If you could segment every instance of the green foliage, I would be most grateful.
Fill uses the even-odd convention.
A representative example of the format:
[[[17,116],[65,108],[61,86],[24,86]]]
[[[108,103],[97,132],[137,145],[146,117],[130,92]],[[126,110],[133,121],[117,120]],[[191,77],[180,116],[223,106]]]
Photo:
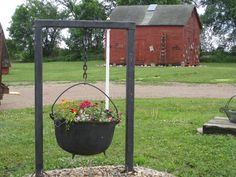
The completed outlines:
[[[57,53],[58,54],[53,57],[46,57],[45,56],[44,61],[48,62],[69,61],[83,61],[84,59],[84,51],[83,53],[78,49],[74,49],[74,52],[70,52],[72,51],[68,49],[58,49]],[[104,58],[103,49],[96,49],[92,48],[94,49],[89,49],[87,52],[87,58],[89,61],[92,60],[104,60]]]
[[[29,60],[27,59],[33,58],[33,30],[32,26],[33,24],[33,20],[31,14],[30,14],[26,5],[21,5],[17,7],[13,16],[12,15],[12,20],[10,28],[8,29],[9,31],[9,36],[10,36],[12,40],[12,45],[10,49],[9,47],[11,55],[12,54],[15,53],[15,57],[13,58],[17,58],[19,57],[22,59]],[[15,51],[14,49],[15,46]]]
[[[236,44],[236,8],[235,10],[236,5],[236,1],[234,0],[201,0],[201,4],[205,7],[206,7],[205,13],[201,18],[202,21],[204,25],[204,32],[206,32],[209,30],[213,33],[212,36],[216,35],[220,37],[221,39],[221,43],[224,47],[228,47]]]
[[[229,54],[225,53],[227,54],[222,54],[211,52],[210,53],[206,53],[201,56],[200,59],[201,62],[212,63],[235,63],[236,61],[236,60],[235,56],[233,56]]]
[[[104,20],[106,17],[106,15],[103,7],[101,3],[100,4],[98,0],[82,0],[82,3],[78,5],[75,12],[77,15],[78,19],[83,20]]]
[[[13,58],[20,59],[24,61],[33,61],[34,51],[34,31],[33,24],[35,19],[62,19],[66,16],[64,12],[59,12],[56,6],[45,0],[41,1],[37,0],[27,0],[25,3],[17,7],[13,16],[12,15],[12,20],[11,25],[8,30],[12,41],[12,44],[9,49],[11,54],[14,54]],[[43,52],[45,56],[51,56],[58,44],[60,39],[60,30],[51,28],[43,29]]]
[[[84,43],[88,49],[101,49],[103,45],[102,43],[104,30],[98,29],[86,29],[88,30],[80,29],[69,29],[70,36],[66,39],[65,38],[65,42],[69,48],[72,54],[73,53],[76,58],[79,58],[83,53],[84,47]],[[106,18],[105,10],[102,4],[97,0],[83,0],[78,4],[74,2],[72,3],[73,7],[74,8],[69,8],[71,4],[67,4],[68,13],[71,13],[73,19],[78,20],[105,20]]]
[[[231,47],[231,51],[230,52],[232,56],[236,57],[236,45],[235,45]]]
[[[9,57],[11,61],[17,61],[21,58],[23,58],[23,56],[19,56],[22,52],[19,51],[18,53],[17,50],[16,42],[10,39],[6,39],[6,44],[8,51]]]
[[[225,52],[223,47],[218,47],[217,49],[210,52],[202,52],[200,59],[201,62],[210,62],[225,63],[229,62],[227,63],[235,63],[236,61],[236,57],[233,53],[233,49],[229,52]]]
[[[207,121],[218,115],[223,116],[218,112],[218,108],[227,101],[224,99],[202,99],[164,98],[162,99],[135,99],[134,148],[134,166],[139,165],[161,171],[166,171],[176,176],[200,176],[219,177],[224,176],[231,177],[235,176],[236,172],[235,166],[236,140],[234,136],[226,135],[202,135],[197,133],[196,129],[200,127]],[[0,176],[9,176],[20,177],[27,174],[31,175],[34,171],[35,166],[34,127],[34,109],[26,109],[14,110],[0,111],[0,150]],[[112,143],[107,151],[105,156],[102,154],[88,157],[82,156],[76,156],[75,159],[71,159],[71,154],[64,151],[57,145],[54,134],[54,126],[52,121],[49,117],[50,107],[44,107],[43,121],[44,160],[44,170],[48,170],[88,166],[90,160],[93,166],[111,165],[123,165],[125,162],[124,154],[125,138],[125,121],[116,127]],[[116,104],[121,112],[125,112],[125,102],[122,100],[116,100]]]

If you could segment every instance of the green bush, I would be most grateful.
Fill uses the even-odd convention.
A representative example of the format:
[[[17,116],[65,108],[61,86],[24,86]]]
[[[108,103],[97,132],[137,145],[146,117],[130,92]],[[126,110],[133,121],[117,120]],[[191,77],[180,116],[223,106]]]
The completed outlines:
[[[211,62],[222,63],[227,63],[236,62],[236,56],[233,55],[229,53],[225,52],[211,52],[207,53],[202,53],[202,55],[200,57],[200,62],[213,63]]]
[[[79,50],[75,51],[71,51],[67,49],[61,49],[57,54],[57,55],[49,57],[44,57],[44,61],[48,62],[61,61],[83,61],[84,59],[84,52]],[[100,49],[89,49],[91,50],[87,51],[87,59],[91,61],[92,60],[104,60],[104,51]]]

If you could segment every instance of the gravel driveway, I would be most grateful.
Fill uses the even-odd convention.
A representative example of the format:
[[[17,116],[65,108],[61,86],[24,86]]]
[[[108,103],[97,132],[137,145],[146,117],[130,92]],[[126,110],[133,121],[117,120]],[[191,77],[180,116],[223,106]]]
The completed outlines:
[[[156,98],[171,97],[194,98],[198,97],[207,98],[228,98],[235,94],[236,94],[236,85],[210,84],[201,84],[198,85],[174,83],[176,84],[160,85],[155,86],[151,85],[135,85],[135,98]],[[0,110],[21,108],[34,107],[34,86],[9,86],[10,90],[16,92],[20,92],[20,95],[4,95],[2,102],[1,100]],[[82,86],[78,87],[74,87],[63,95],[63,98],[70,99],[102,99],[105,97],[93,88],[86,86]],[[54,83],[50,82],[44,84],[43,102],[45,106],[46,105],[52,104],[58,95],[69,86],[73,85],[73,83]],[[110,83],[110,94],[112,98],[125,98],[125,85],[121,84]],[[104,82],[99,82],[95,84],[95,85],[103,90],[104,88]]]

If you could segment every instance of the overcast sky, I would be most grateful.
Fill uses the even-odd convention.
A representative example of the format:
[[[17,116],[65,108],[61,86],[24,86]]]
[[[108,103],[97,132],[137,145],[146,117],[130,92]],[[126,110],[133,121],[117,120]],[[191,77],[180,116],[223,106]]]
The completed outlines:
[[[11,18],[15,11],[16,7],[24,2],[24,0],[0,0],[0,21],[2,25],[6,38],[8,38],[8,33],[6,29],[10,26],[10,24]]]

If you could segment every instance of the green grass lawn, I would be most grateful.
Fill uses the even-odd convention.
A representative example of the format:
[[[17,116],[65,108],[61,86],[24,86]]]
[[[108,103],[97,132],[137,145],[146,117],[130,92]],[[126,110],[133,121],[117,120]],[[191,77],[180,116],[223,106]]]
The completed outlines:
[[[161,99],[135,99],[135,141],[134,164],[155,169],[161,171],[166,171],[177,176],[184,176],[188,177],[192,176],[217,177],[224,176],[231,177],[235,177],[236,171],[236,140],[234,136],[210,135],[202,135],[197,133],[196,129],[215,116],[223,114],[218,112],[218,108],[224,105],[226,99],[193,99],[171,98],[165,98]],[[34,109],[24,109],[20,110],[0,111],[0,176],[13,176],[15,177],[33,173],[34,169]],[[102,154],[90,157],[77,156],[72,160],[70,154],[63,151],[59,148],[55,140],[53,124],[48,115],[50,108],[46,107],[44,110],[44,166],[46,170],[61,168],[70,168],[74,167],[87,166],[90,159],[93,165],[113,165],[124,164],[125,128],[125,122],[124,117],[121,124],[116,128],[112,144],[107,152],[106,158]],[[123,100],[116,100],[118,108],[121,112],[125,112],[125,104]]]
[[[169,83],[173,82],[190,83],[223,83],[236,84],[236,79],[236,63],[204,63],[198,67],[135,67],[135,77],[136,83],[152,84]],[[44,70],[43,75],[44,81],[82,81],[82,68],[83,62],[48,62],[43,65]],[[33,83],[34,77],[34,63],[13,63],[11,69],[10,74],[3,77],[4,82],[8,84],[14,84],[11,82],[16,82],[19,84],[26,82]],[[90,61],[88,64],[88,81],[103,81],[105,78],[105,67],[103,67],[104,61]],[[111,67],[111,73],[110,77],[112,81],[121,82],[125,82],[126,72],[126,68],[117,66],[118,67]]]

